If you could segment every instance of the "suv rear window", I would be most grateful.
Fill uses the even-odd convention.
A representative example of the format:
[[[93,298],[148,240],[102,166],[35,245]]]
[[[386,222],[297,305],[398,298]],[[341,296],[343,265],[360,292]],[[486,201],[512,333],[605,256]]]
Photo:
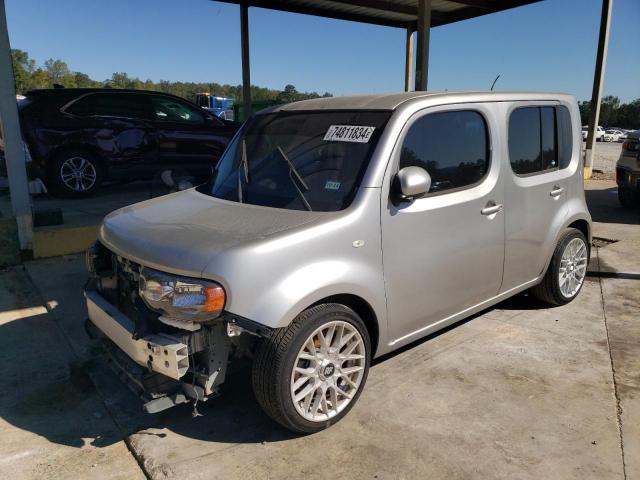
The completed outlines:
[[[521,107],[513,111],[509,119],[509,150],[510,162],[514,173],[520,176],[524,176],[561,168],[566,168],[570,163],[572,151],[572,134],[570,114],[567,108],[563,106],[542,106],[540,107]]]
[[[467,187],[478,183],[489,170],[489,146],[487,126],[481,114],[475,111],[466,111],[451,111],[428,114],[416,120],[411,126],[403,142],[399,167],[416,166],[424,168],[431,176],[431,187],[429,193],[437,193]]]

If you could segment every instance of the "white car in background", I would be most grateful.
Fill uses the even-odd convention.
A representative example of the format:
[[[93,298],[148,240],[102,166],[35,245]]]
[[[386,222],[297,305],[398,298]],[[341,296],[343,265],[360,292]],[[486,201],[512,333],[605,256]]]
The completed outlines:
[[[620,140],[624,134],[625,133],[620,130],[614,129],[610,129],[605,131],[604,135],[602,136],[602,140],[606,142],[616,142],[620,141]]]
[[[605,131],[602,126],[598,126],[596,129],[595,134],[595,140],[598,141],[602,141],[605,134]],[[582,129],[582,139],[586,141],[588,134],[588,126],[583,126]]]

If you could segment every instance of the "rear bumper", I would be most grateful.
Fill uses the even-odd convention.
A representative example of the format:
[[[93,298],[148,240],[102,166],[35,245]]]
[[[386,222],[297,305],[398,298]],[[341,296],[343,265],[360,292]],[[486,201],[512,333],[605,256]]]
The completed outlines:
[[[616,182],[620,187],[628,189],[636,190],[640,191],[640,171],[635,171],[629,168],[626,168],[623,166],[618,165],[616,169]]]

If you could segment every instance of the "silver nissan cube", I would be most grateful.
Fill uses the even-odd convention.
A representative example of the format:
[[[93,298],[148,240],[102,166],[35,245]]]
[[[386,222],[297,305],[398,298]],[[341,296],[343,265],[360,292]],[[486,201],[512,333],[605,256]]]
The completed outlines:
[[[517,93],[435,93],[417,92],[306,100],[259,112],[242,126],[220,160],[210,181],[204,185],[123,208],[105,217],[97,241],[86,254],[90,278],[85,293],[88,310],[87,332],[104,343],[112,364],[142,398],[145,411],[152,413],[183,403],[198,403],[220,394],[230,365],[242,358],[252,359],[254,396],[267,414],[286,428],[303,433],[317,432],[339,421],[355,405],[364,387],[372,360],[526,290],[549,305],[562,305],[576,298],[584,282],[590,252],[591,220],[584,198],[579,111],[574,97],[563,94]]]

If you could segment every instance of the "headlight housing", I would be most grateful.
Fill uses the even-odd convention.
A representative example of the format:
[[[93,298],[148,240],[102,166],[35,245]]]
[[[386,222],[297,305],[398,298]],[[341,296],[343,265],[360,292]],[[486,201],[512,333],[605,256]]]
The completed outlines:
[[[172,319],[189,322],[204,322],[212,320],[219,316],[224,308],[226,297],[224,290],[218,283],[209,280],[189,278],[165,273],[144,267],[139,275],[139,293],[144,302],[153,310],[163,314]]]

